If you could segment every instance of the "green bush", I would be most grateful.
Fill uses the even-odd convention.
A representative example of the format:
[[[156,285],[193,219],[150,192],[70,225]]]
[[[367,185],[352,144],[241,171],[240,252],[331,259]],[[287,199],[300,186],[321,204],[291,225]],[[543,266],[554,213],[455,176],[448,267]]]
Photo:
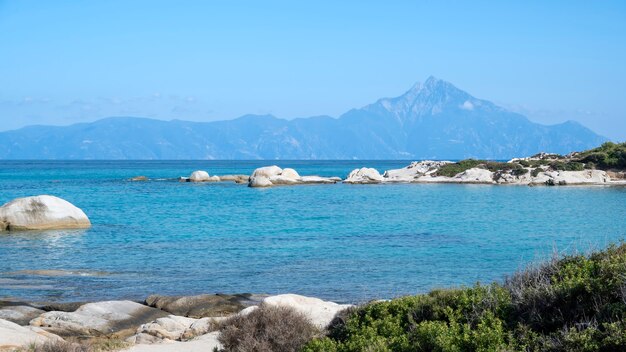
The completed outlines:
[[[511,171],[515,175],[522,175],[528,172],[523,166],[517,163],[511,163],[490,161],[470,159],[466,159],[455,163],[446,164],[440,167],[436,175],[442,176],[453,177],[458,174],[472,168],[482,168],[493,172],[502,171]]]
[[[390,301],[372,303],[350,311],[342,324],[334,324],[326,337],[311,340],[304,348],[305,352],[322,351],[336,352],[377,351],[598,351],[626,351],[626,245],[622,244],[590,255],[571,255],[529,268],[513,275],[501,283],[446,290],[434,290],[427,294],[399,298]]]
[[[587,163],[592,163],[596,168],[604,170],[611,169],[626,169],[626,143],[622,143],[618,144],[610,142],[606,142],[600,147],[583,152],[576,156],[576,159],[580,162]]]
[[[585,168],[583,163],[571,161],[569,162],[563,162],[559,161],[557,162],[553,162],[549,164],[552,169],[562,171],[583,171]]]

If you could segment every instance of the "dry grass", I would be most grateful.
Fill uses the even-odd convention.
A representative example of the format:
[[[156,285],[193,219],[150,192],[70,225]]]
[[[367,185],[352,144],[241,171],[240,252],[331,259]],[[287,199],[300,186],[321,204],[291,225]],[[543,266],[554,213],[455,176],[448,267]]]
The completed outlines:
[[[223,347],[222,351],[233,352],[295,352],[301,350],[303,346],[317,334],[317,330],[307,317],[291,308],[262,305],[246,316],[237,315],[223,322],[219,339]]]
[[[129,346],[129,344],[120,339],[110,338],[96,338],[87,342],[69,341],[51,341],[41,344],[31,344],[24,348],[16,350],[15,352],[103,352],[118,351]]]

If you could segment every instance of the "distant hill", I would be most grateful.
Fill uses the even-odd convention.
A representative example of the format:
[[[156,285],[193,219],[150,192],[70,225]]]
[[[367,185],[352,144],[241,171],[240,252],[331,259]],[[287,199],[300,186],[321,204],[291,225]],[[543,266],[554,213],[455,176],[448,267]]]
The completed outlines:
[[[322,116],[287,120],[268,115],[248,115],[232,120],[212,122],[166,121],[132,117],[115,117],[63,127],[43,126],[31,126],[12,131],[0,132],[0,159],[462,159],[466,158],[499,159],[531,155],[541,151],[563,154],[596,147],[607,139],[572,121],[550,126],[530,122],[525,116],[511,112],[488,101],[476,98],[447,82],[431,77],[425,83],[416,85],[399,97],[381,99],[370,105],[349,111],[337,118]]]

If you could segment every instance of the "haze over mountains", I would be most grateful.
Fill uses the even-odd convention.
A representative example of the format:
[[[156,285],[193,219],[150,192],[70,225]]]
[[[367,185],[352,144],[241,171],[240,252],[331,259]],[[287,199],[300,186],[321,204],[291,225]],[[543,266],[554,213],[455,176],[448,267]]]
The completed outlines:
[[[112,117],[93,122],[61,127],[53,126],[31,126],[12,131],[0,132],[0,159],[461,159],[465,158],[506,159],[513,157],[530,155],[543,151],[565,154],[598,146],[607,139],[572,121],[550,126],[530,122],[525,116],[508,111],[488,101],[476,98],[445,81],[430,77],[422,84],[417,84],[401,96],[394,98],[385,98],[359,109],[353,109],[337,118],[322,116],[287,120],[268,115],[248,115],[232,120],[210,122],[168,121],[131,117]]]

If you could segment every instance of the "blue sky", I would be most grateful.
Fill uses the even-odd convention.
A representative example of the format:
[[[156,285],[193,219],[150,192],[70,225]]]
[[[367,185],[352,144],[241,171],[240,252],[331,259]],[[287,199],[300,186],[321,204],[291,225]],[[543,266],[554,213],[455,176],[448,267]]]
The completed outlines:
[[[319,115],[337,116],[351,108],[363,106],[381,97],[398,95],[431,75],[444,79],[476,96],[526,114],[534,121],[549,124],[574,119],[615,140],[626,140],[626,1],[341,1],[36,1],[0,1],[0,131],[32,124],[69,124],[118,115],[205,121],[233,118],[248,113],[269,113],[285,118]]]

